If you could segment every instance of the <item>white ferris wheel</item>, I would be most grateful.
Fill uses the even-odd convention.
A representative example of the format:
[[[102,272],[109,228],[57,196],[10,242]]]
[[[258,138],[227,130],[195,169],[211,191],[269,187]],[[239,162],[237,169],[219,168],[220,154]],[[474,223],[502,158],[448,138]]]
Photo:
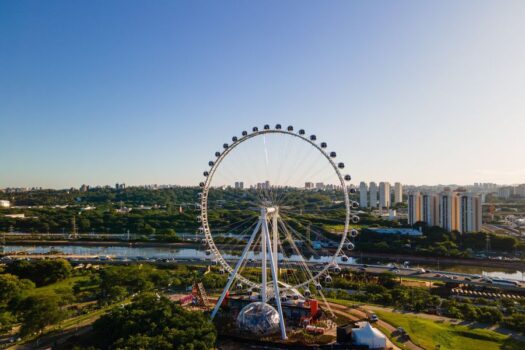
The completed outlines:
[[[215,159],[208,162],[209,169],[203,172],[205,179],[201,184],[201,229],[208,247],[207,253],[220,265],[222,271],[229,274],[228,281],[212,313],[213,319],[231,287],[257,294],[262,303],[273,302],[279,311],[282,336],[286,337],[281,302],[287,298],[310,297],[312,293],[322,294],[323,286],[332,283],[331,274],[341,273],[339,265],[348,262],[347,252],[354,248],[353,240],[359,232],[351,226],[358,223],[359,217],[351,211],[358,208],[358,203],[348,197],[356,190],[349,185],[350,175],[340,173],[346,167],[343,162],[336,161],[337,153],[329,150],[326,142],[318,142],[316,135],[307,135],[303,128],[297,131],[291,126],[284,128],[278,123],[273,128],[265,124],[262,129],[254,127],[251,132],[243,131],[239,137],[233,136],[231,144],[224,143],[222,151],[215,152]]]

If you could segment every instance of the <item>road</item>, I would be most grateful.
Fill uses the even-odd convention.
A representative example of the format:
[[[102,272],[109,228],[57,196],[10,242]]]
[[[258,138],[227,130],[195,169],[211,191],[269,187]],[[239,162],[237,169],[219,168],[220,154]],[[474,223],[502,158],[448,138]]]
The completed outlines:
[[[417,268],[394,267],[386,265],[350,264],[341,265],[342,268],[346,268],[352,271],[369,273],[374,274],[380,274],[388,272],[394,273],[401,277],[407,277],[416,278],[422,280],[447,282],[477,286],[485,286],[496,287],[509,292],[525,293],[525,281],[514,281],[513,284],[504,285],[492,283],[489,279],[484,279],[477,275],[454,272],[430,270],[426,270]],[[2,262],[8,263],[14,259],[42,259],[63,258],[68,260],[75,264],[117,264],[142,263],[153,263],[159,265],[171,266],[177,264],[203,264],[210,265],[215,263],[211,260],[193,259],[150,259],[146,258],[138,259],[130,259],[94,256],[59,254],[19,254],[17,255],[9,255],[2,258]],[[312,262],[307,264],[313,267],[314,271],[325,267],[325,264],[317,264]],[[259,262],[256,261],[247,263],[247,266],[259,267]],[[301,264],[297,263],[298,268]]]
[[[444,271],[427,270],[415,268],[404,268],[402,267],[394,268],[390,266],[376,265],[357,264],[355,265],[346,266],[349,270],[369,273],[374,274],[380,274],[388,272],[393,273],[401,277],[409,277],[423,280],[447,282],[478,286],[487,286],[496,287],[509,291],[513,291],[522,293],[525,292],[525,281],[514,281],[515,285],[502,285],[491,283],[488,279],[484,279],[480,276],[472,274],[468,274]]]

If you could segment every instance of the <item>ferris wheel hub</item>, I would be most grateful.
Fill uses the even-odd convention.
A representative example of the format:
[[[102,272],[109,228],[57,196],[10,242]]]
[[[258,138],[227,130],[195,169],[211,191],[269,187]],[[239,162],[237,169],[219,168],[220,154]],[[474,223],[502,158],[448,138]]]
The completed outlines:
[[[272,206],[266,207],[264,205],[261,209],[261,213],[268,214],[274,214],[278,213],[278,206]]]

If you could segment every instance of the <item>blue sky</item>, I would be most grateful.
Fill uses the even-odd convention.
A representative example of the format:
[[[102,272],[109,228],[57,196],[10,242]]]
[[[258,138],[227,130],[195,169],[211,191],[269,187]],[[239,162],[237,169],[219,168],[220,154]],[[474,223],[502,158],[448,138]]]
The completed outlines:
[[[525,1],[132,1],[0,1],[0,187],[19,186],[67,187],[88,184],[196,183],[212,154],[230,137],[256,125],[281,123],[302,127],[329,142],[347,164],[355,181],[385,180],[416,184],[491,182],[506,183],[525,183]]]

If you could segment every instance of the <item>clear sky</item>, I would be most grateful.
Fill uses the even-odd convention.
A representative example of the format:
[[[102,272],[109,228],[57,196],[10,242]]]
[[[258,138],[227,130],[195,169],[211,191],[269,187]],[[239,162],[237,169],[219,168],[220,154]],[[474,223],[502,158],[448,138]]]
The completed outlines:
[[[367,180],[420,184],[489,182],[525,183],[525,1],[416,1],[86,1],[4,1],[0,4],[0,187],[14,186],[77,187],[82,184],[148,184],[196,184],[213,153],[234,135],[253,126],[279,122],[311,130],[337,150],[356,182]]]

